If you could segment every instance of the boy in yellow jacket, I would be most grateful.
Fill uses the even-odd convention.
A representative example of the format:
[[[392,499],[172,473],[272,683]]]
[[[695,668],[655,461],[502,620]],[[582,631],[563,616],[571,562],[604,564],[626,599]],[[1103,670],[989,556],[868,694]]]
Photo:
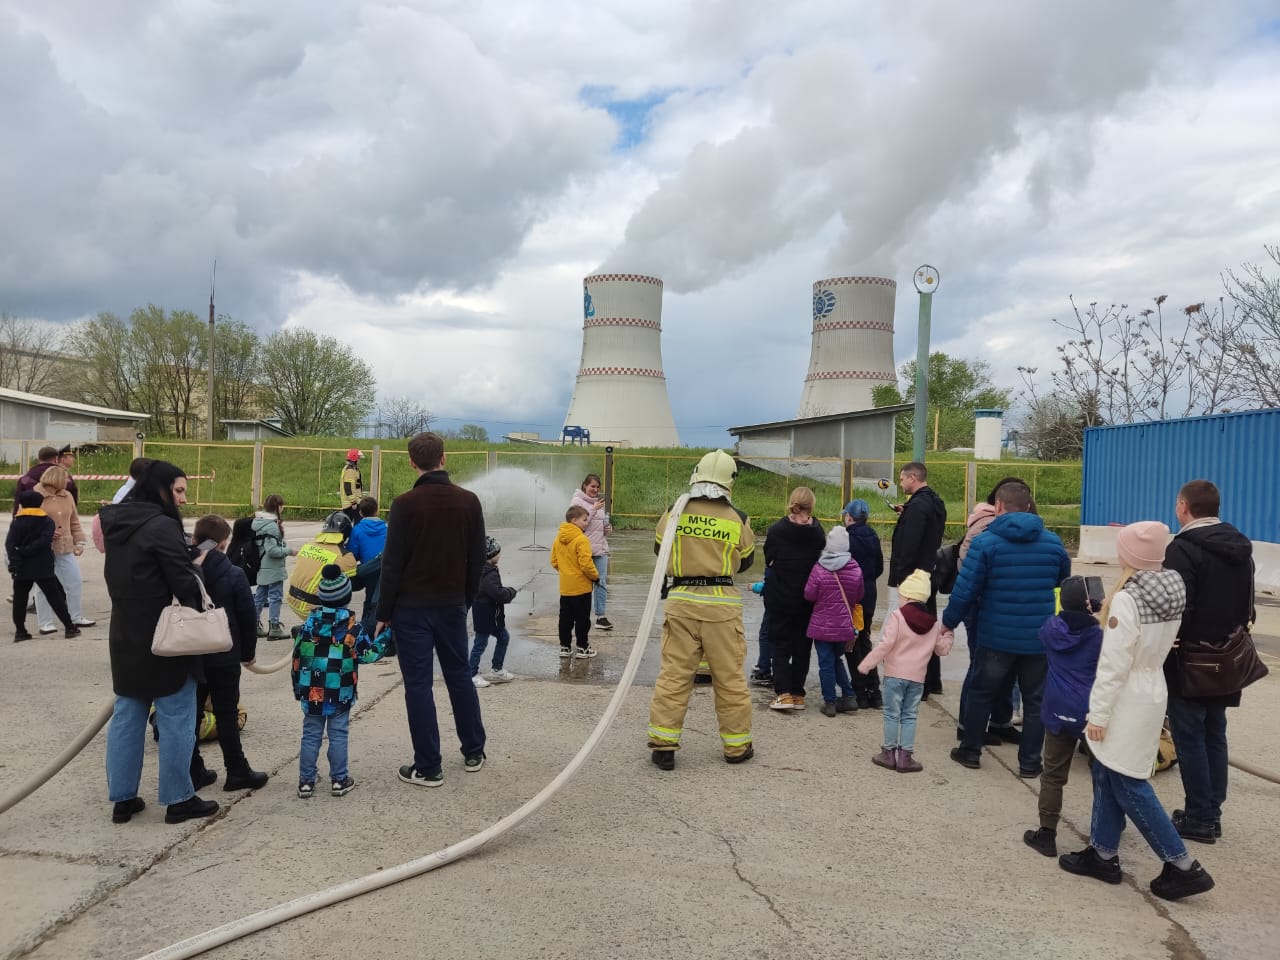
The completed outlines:
[[[551,567],[559,572],[560,602],[558,625],[561,658],[593,658],[598,652],[588,644],[588,634],[591,624],[591,607],[592,589],[600,577],[593,561],[591,544],[584,532],[590,517],[590,513],[579,505],[569,507],[555,539],[550,556]],[[576,635],[577,645],[576,652],[571,646],[571,634]]]

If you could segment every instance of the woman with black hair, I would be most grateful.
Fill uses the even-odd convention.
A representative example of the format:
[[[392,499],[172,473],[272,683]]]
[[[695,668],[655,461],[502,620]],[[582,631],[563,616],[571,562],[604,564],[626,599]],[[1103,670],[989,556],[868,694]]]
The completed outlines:
[[[186,544],[179,507],[186,503],[187,476],[180,468],[163,460],[150,463],[122,503],[102,507],[100,513],[106,550],[105,577],[112,608],[109,637],[112,682],[116,700],[108,731],[106,764],[113,823],[124,823],[146,806],[138,795],[148,715],[154,704],[159,740],[159,803],[166,805],[166,824],[216,814],[219,804],[196,796],[189,771],[195,740],[195,689],[203,674],[202,657],[162,657],[151,654],[151,642],[161,614],[175,596],[185,606],[199,609],[203,604],[201,584]]]

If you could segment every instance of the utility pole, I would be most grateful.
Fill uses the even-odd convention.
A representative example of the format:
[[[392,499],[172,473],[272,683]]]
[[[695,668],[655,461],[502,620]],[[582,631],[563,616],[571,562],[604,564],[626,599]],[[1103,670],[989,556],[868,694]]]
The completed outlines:
[[[920,296],[913,425],[913,460],[924,462],[927,426],[928,396],[928,368],[932,297],[940,282],[940,276],[936,268],[926,263],[915,270],[914,284]]]
[[[214,393],[215,371],[215,312],[214,293],[216,277],[216,258],[213,264],[213,271],[211,277],[211,290],[209,308],[209,324],[207,370],[207,439],[213,442],[215,433],[215,408]]]

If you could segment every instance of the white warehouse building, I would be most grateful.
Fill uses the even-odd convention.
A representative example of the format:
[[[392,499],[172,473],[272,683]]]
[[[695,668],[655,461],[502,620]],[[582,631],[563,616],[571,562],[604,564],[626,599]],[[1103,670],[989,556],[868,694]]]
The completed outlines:
[[[669,447],[680,445],[667,392],[661,352],[662,281],[658,278],[631,274],[599,274],[584,278],[584,313],[582,353],[575,385],[564,426],[581,427],[589,431],[592,444],[611,443],[623,446]]]

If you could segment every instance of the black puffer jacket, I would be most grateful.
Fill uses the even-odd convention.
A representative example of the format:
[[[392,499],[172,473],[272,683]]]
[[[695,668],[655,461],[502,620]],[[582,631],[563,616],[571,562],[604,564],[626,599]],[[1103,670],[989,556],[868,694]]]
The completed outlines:
[[[917,489],[905,503],[892,534],[888,586],[897,587],[916,569],[932,572],[936,564],[936,553],[942,542],[946,519],[946,508],[944,503],[928,485]]]
[[[1178,635],[1180,639],[1214,643],[1225,639],[1236,627],[1254,620],[1254,570],[1251,541],[1231,524],[1221,522],[1180,532],[1170,543],[1165,554],[1165,567],[1180,572],[1186,584],[1187,600]],[[1178,674],[1175,655],[1171,652],[1165,663],[1165,674],[1170,690],[1179,693]],[[1238,692],[1223,698],[1213,698],[1237,707],[1241,699]]]
[[[845,526],[849,536],[851,557],[858,563],[863,575],[864,591],[862,602],[865,627],[870,629],[877,603],[877,580],[882,575],[884,567],[882,548],[878,534],[866,523],[851,523]]]
[[[104,572],[112,609],[109,638],[113,690],[117,695],[145,700],[171,695],[180,689],[189,675],[203,680],[203,657],[158,657],[151,653],[151,642],[161,613],[175,595],[184,605],[199,608],[203,602],[197,569],[189,557],[180,520],[164,513],[157,505],[142,501],[129,501],[102,507],[99,513],[106,547]]]
[[[55,521],[40,510],[27,513],[21,513],[13,519],[6,540],[7,559],[10,572],[14,578],[34,581],[55,576],[54,556],[52,542],[56,526]]]
[[[256,654],[257,632],[257,613],[253,595],[244,571],[237,567],[220,550],[211,550],[201,563],[207,590],[215,605],[226,612],[233,644],[231,650],[222,653],[205,655],[204,662],[211,666],[231,666],[255,660]]]

